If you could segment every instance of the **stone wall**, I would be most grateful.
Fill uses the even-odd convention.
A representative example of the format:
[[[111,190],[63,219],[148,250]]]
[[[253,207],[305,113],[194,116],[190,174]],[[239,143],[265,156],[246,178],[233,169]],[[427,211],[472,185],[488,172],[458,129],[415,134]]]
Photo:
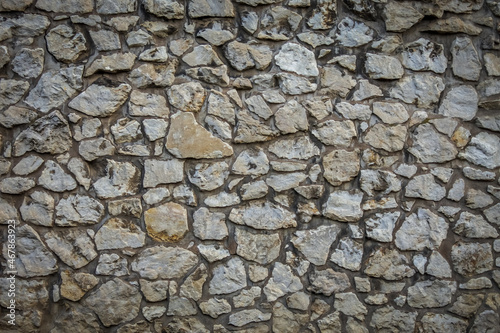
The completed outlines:
[[[0,153],[0,218],[3,250],[0,301],[2,332],[329,332],[497,332],[500,322],[500,202],[500,40],[498,35],[500,4],[498,0],[439,0],[417,1],[369,0],[4,0],[0,1]],[[9,272],[16,269],[16,328],[9,325]],[[9,261],[8,225],[15,219],[15,260]]]

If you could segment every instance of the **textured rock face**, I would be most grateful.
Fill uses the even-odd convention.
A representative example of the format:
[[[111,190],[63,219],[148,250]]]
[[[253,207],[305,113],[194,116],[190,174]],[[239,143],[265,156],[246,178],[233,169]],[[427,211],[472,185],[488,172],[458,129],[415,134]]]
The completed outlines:
[[[0,228],[2,252],[0,279],[1,332],[191,332],[196,333],[335,332],[497,332],[499,325],[500,292],[500,65],[500,0],[235,0],[0,0]],[[11,276],[16,271],[16,328],[9,323]]]

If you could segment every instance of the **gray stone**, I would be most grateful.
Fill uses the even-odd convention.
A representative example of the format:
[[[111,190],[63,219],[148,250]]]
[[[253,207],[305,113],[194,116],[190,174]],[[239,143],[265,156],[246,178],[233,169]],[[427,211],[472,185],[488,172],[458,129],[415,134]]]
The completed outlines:
[[[401,100],[409,104],[416,103],[418,107],[425,108],[429,108],[438,102],[442,91],[444,90],[445,86],[442,78],[428,73],[417,73],[417,74],[406,76],[399,80],[397,84],[390,90],[390,96]]]
[[[345,102],[341,102],[335,105],[335,110],[345,118],[349,119],[353,119],[366,120],[370,119],[372,112],[369,105],[361,104],[352,104]]]
[[[0,107],[3,108],[10,105],[17,103],[27,91],[29,88],[29,84],[30,83],[16,80],[1,79],[0,82]]]
[[[348,120],[344,121],[326,120],[325,122],[318,124],[316,128],[312,130],[312,134],[317,137],[320,141],[326,145],[332,145],[340,147],[346,147],[350,145],[352,141],[357,135],[355,127],[353,122]]]
[[[389,124],[397,124],[406,122],[409,118],[409,115],[404,105],[400,103],[378,102],[373,102],[373,113],[379,117],[384,123]]]
[[[457,155],[458,152],[456,148],[447,138],[436,131],[432,125],[428,124],[422,124],[417,127],[411,135],[413,143],[408,150],[411,154],[418,158],[422,163],[441,163],[453,160]]]
[[[19,194],[27,191],[35,186],[35,182],[32,178],[12,177],[8,177],[10,178],[5,178],[0,181],[0,192],[11,194]]]
[[[316,98],[318,99],[307,100],[302,102],[302,104],[310,114],[318,120],[322,120],[333,112],[333,107],[332,103],[329,99],[325,98]]]
[[[333,28],[335,23],[334,19],[336,15],[337,11],[337,2],[332,0],[320,0],[310,15],[307,24],[311,29],[325,30]]]
[[[333,44],[335,40],[333,38],[326,36],[322,34],[310,32],[305,32],[297,34],[297,38],[301,41],[310,45],[311,47],[316,48],[320,46]]]
[[[229,167],[226,162],[217,162],[213,163],[200,163],[195,165],[193,170],[188,171],[188,177],[191,183],[198,187],[201,191],[211,191],[222,186],[227,178],[229,174]]]
[[[106,221],[97,232],[95,238],[96,245],[98,250],[113,249],[120,249],[129,247],[132,248],[139,248],[145,245],[145,234],[135,223],[127,221],[123,219],[114,217]]]
[[[210,207],[227,207],[236,205],[240,203],[241,201],[239,197],[236,193],[229,193],[224,191],[207,197],[204,201],[205,204]]]
[[[368,196],[372,196],[380,194],[386,195],[392,192],[397,192],[401,190],[401,181],[392,173],[387,171],[375,170],[361,170],[361,174],[359,179],[360,183],[360,189],[365,192]]]
[[[44,15],[28,14],[22,14],[14,18],[5,21],[7,26],[10,26],[9,32],[5,32],[9,35],[1,39],[4,39],[12,37],[12,35],[20,37],[34,37],[42,35],[46,30],[50,24],[50,20]]]
[[[306,93],[310,93],[316,91],[317,87],[317,83],[311,83],[309,79],[291,74],[287,73],[280,73],[276,76],[280,79],[279,80],[280,89],[286,94],[293,95],[298,95]]]
[[[272,60],[272,50],[266,45],[253,45],[237,42],[239,41],[232,41],[224,48],[224,53],[231,66],[239,71],[255,68],[259,70],[267,68],[270,64]]]
[[[114,85],[110,86],[94,83],[83,92],[70,101],[68,105],[69,107],[93,117],[107,117],[116,112],[125,102],[128,98],[131,90],[132,89],[130,85],[126,84]]]
[[[140,279],[139,281],[142,292],[147,301],[152,302],[157,302],[162,301],[167,299],[169,285],[169,281],[164,280],[150,281],[144,279]]]
[[[464,276],[469,277],[491,270],[493,267],[493,258],[491,245],[484,243],[468,243],[460,241],[453,245],[451,252],[451,257],[454,271]]]
[[[139,273],[141,277],[152,280],[159,279],[176,279],[185,276],[198,262],[198,258],[193,252],[177,247],[172,247],[156,246],[143,250],[133,262],[131,266],[132,270]]]
[[[257,181],[250,183],[245,184],[241,186],[240,192],[242,200],[249,200],[261,198],[265,196],[268,192],[268,187],[265,182],[266,181],[259,180],[261,181]]]
[[[38,184],[47,189],[56,192],[63,192],[72,190],[76,188],[77,184],[73,177],[72,177],[63,170],[59,164],[53,161],[49,160],[45,162],[45,168],[42,173],[38,180]]]
[[[453,58],[452,67],[454,75],[455,75],[466,80],[477,81],[479,77],[482,66],[477,52],[470,38],[461,36],[456,38],[452,44],[451,49],[452,56]]]
[[[157,160],[149,159],[144,162],[144,175],[143,186],[147,188],[155,187],[160,184],[167,184],[181,182],[184,177],[184,162],[176,159],[166,160]]]
[[[198,319],[191,317],[174,317],[174,319],[165,326],[165,329],[172,332],[180,332],[184,331],[185,332],[208,333],[210,332]]]
[[[96,0],[96,7],[98,14],[122,14],[131,13],[135,11],[137,7],[137,4],[135,0],[122,0],[118,1],[110,0]]]
[[[327,181],[333,185],[337,186],[352,179],[358,175],[360,168],[360,156],[359,151],[356,150],[351,152],[343,150],[335,150],[324,156],[323,160],[324,176]]]
[[[296,227],[297,225],[295,214],[274,203],[258,200],[260,201],[254,201],[239,207],[232,209],[229,216],[229,220],[240,225],[246,225],[255,229],[268,230],[274,230],[284,228]]]
[[[129,321],[135,318],[139,314],[140,304],[142,296],[137,288],[117,278],[115,278],[102,285],[86,299],[85,298],[84,304],[92,308],[98,316],[102,323],[107,327]]]
[[[195,236],[203,240],[221,240],[228,236],[228,230],[225,222],[226,218],[225,214],[217,212],[210,212],[207,208],[203,207],[196,211],[193,215],[193,232]]]
[[[243,290],[238,295],[233,298],[233,303],[235,308],[239,308],[243,307],[252,306],[255,304],[255,299],[260,297],[262,292],[261,288],[257,286],[254,286],[249,289]]]
[[[162,95],[158,95],[149,93],[144,93],[137,90],[133,90],[131,94],[128,106],[129,114],[132,116],[148,116],[168,118],[169,114],[169,109],[166,104],[166,99]]]
[[[478,105],[478,96],[476,90],[471,86],[462,85],[451,89],[446,95],[444,99],[439,108],[439,113],[445,116],[451,117],[455,117],[460,118],[466,120],[472,120],[475,116],[477,111]]]
[[[195,269],[186,279],[182,285],[180,289],[179,294],[181,297],[185,297],[197,301],[199,301],[202,296],[203,287],[205,283],[208,276],[207,271],[206,265],[202,264]]]
[[[208,245],[201,244],[197,246],[199,251],[201,255],[210,263],[221,260],[225,258],[230,256],[230,255],[229,251],[221,246],[216,244]]]
[[[49,226],[53,226],[54,201],[53,197],[45,192],[36,191],[25,197],[22,205],[19,209],[23,220],[36,225]],[[8,207],[3,207],[6,215],[11,215],[11,217],[16,217],[17,213],[9,212],[10,208]]]
[[[323,215],[331,219],[332,219],[344,222],[354,222],[359,220],[363,216],[363,212],[360,206],[363,196],[361,192],[355,190],[352,194],[348,191],[335,191],[330,194],[328,201],[324,204],[323,209]]]
[[[217,318],[222,315],[231,312],[231,305],[224,299],[212,298],[208,300],[199,304],[200,310],[201,308],[202,313],[208,315],[213,318]]]
[[[295,159],[306,160],[312,157],[320,154],[320,150],[311,140],[308,136],[300,136],[295,138],[289,139],[282,139],[274,142],[268,147],[269,151],[277,156],[277,157],[287,159]]]
[[[311,76],[318,76],[319,74],[314,55],[315,54],[304,47],[294,43],[286,43],[281,49],[279,53],[275,57],[275,62],[282,70],[289,71],[293,72],[300,75]]]
[[[168,126],[168,122],[162,119],[144,119],[143,122],[144,131],[149,141],[155,141],[159,139],[164,138],[166,135]]]
[[[396,238],[395,243],[398,248],[402,250],[414,250],[419,251],[425,248],[434,249],[438,249],[443,241],[446,237],[448,230],[448,223],[442,218],[428,210],[420,207],[417,212],[407,217],[396,234]]]
[[[281,6],[276,6],[265,11],[260,20],[260,30],[257,35],[257,38],[278,41],[288,40],[292,38],[294,33],[297,29],[302,19],[302,16],[295,12]],[[316,59],[312,58],[313,62]]]
[[[288,190],[296,187],[307,178],[306,174],[299,172],[292,172],[294,173],[279,174],[275,174],[268,176],[266,180],[266,184],[273,188],[275,192],[280,192]]]
[[[394,32],[402,32],[407,30],[413,26],[421,20],[425,16],[417,10],[410,2],[388,2],[384,7],[384,9],[382,17],[384,18],[386,30]]]
[[[347,293],[339,293],[335,295],[335,304],[334,302],[335,309],[347,315],[355,317],[361,320],[364,319],[364,314],[365,316],[368,312],[365,306],[361,303],[355,293],[349,292]]]
[[[235,15],[234,8],[232,2],[228,0],[223,1],[211,0],[189,0],[188,11],[189,17],[193,18],[212,17],[234,17]]]
[[[272,275],[263,289],[265,295],[268,301],[272,302],[289,293],[293,293],[302,290],[303,286],[299,278],[293,274],[290,267],[279,262],[275,262],[273,270]]]
[[[73,194],[60,200],[56,207],[56,216],[55,225],[63,227],[89,225],[93,225],[100,222],[104,215],[104,206],[98,201],[88,196],[80,195],[79,194],[73,195]]]
[[[27,108],[18,107],[14,106],[11,106],[4,111],[0,113],[0,123],[3,127],[10,128],[18,125],[27,124],[31,123],[37,117],[37,113]]]
[[[38,110],[45,113],[52,109],[60,106],[64,103],[78,91],[83,87],[82,77],[83,73],[83,66],[72,66],[61,69],[46,71],[38,81],[37,85],[32,89],[25,100],[25,103]]]
[[[127,198],[125,199],[121,199],[108,202],[108,213],[113,216],[122,215],[126,215],[135,217],[140,218],[142,214],[142,206],[140,198]]]
[[[330,260],[339,266],[346,269],[353,271],[360,271],[363,254],[363,245],[359,243],[354,241],[350,238],[345,237],[341,239],[337,248],[331,255]]]
[[[500,139],[498,136],[485,132],[481,132],[472,138],[469,144],[466,148],[464,153],[459,154],[459,157],[462,157],[473,163],[477,165],[483,166],[489,169],[494,169],[500,166]]]
[[[465,167],[462,171],[465,177],[466,177],[472,180],[494,180],[495,178],[495,172],[485,171],[469,167]]]
[[[155,47],[144,51],[139,55],[139,59],[143,61],[153,62],[158,63],[162,63],[167,62],[169,58],[168,57],[167,49],[164,45],[159,47]]]
[[[37,279],[26,280],[22,279],[16,279],[15,285],[17,290],[20,291],[16,296],[16,308],[20,310],[27,310],[39,306],[48,306],[49,298],[49,293],[47,289],[47,283],[45,280]],[[1,288],[2,296],[0,299],[0,303],[2,307],[7,308],[11,304],[8,296],[11,283],[11,279],[7,277],[3,277],[0,281],[2,282]]]
[[[97,257],[97,253],[94,244],[88,235],[86,230],[82,229],[68,229],[70,230],[54,231],[50,231],[43,236],[47,245],[65,264],[75,269],[78,269],[84,267]]]
[[[472,317],[477,311],[481,305],[484,299],[484,295],[480,294],[464,294],[457,297],[457,299],[453,305],[449,310],[451,312],[458,315],[463,317],[468,318]]]
[[[294,133],[298,131],[304,131],[308,129],[309,125],[307,119],[306,111],[297,101],[293,100],[288,102],[282,107],[276,111],[275,116],[275,124],[282,134]]]
[[[34,155],[31,155],[24,158],[16,164],[12,170],[16,175],[25,176],[30,174],[35,171],[39,169],[39,168],[43,163],[43,159],[38,156]]]
[[[373,126],[364,137],[364,141],[372,146],[372,147],[382,149],[391,152],[399,151],[403,149],[405,144],[407,132],[406,126],[401,125],[389,126],[379,123]]]
[[[295,293],[294,293],[288,297],[287,298],[287,304],[289,308],[303,311],[307,311],[309,307],[310,303],[310,295],[309,295],[304,292],[300,291]]]
[[[94,60],[87,68],[85,72],[85,76],[90,76],[97,72],[114,73],[131,70],[133,66],[136,59],[136,55],[132,53],[128,52],[129,53],[116,53],[108,55],[102,55]]]
[[[496,205],[484,210],[483,213],[488,221],[497,225],[500,225],[500,204],[496,204]]]
[[[436,183],[434,177],[430,174],[426,174],[422,175],[416,176],[407,184],[405,192],[405,196],[409,197],[418,198],[422,198],[426,200],[439,201],[445,197],[446,193],[445,188]]]
[[[330,226],[321,226],[315,229],[296,231],[294,236],[291,241],[294,245],[305,257],[309,261],[313,264],[319,266],[325,265],[326,261],[327,261],[331,246],[336,239],[341,229],[336,225],[332,225]]]
[[[5,46],[0,46],[0,68],[3,68],[6,64],[10,62],[11,59],[9,53],[8,48]]]
[[[471,279],[466,282],[466,283],[458,285],[460,289],[472,290],[476,290],[492,288],[494,286],[493,285],[490,279],[486,277],[478,277],[480,278]]]
[[[185,9],[184,5],[174,0],[144,0],[143,3],[146,11],[159,17],[162,17],[168,19],[180,19],[184,18]]]
[[[465,202],[468,208],[475,209],[487,207],[493,203],[493,199],[487,194],[481,191],[473,189],[469,189],[465,198]]]
[[[475,333],[493,331],[497,329],[500,322],[500,316],[495,311],[491,310],[486,310],[477,315],[471,328],[471,332]]]
[[[57,258],[46,248],[37,232],[33,228],[26,224],[16,228],[16,246],[15,251],[14,266],[17,271],[17,276],[25,278],[40,276],[46,276],[54,273],[58,271]],[[3,247],[3,255],[6,261],[9,259],[8,254],[7,242],[4,242]]]
[[[269,119],[273,114],[272,110],[269,107],[261,95],[256,95],[245,99],[245,103],[249,111],[257,115],[265,120]]]
[[[453,16],[445,19],[436,20],[428,24],[422,28],[422,31],[436,32],[444,34],[464,33],[470,35],[474,36],[479,35],[482,31],[482,29],[478,27],[470,21],[465,21],[458,17]]]
[[[309,275],[310,287],[309,285],[308,290],[314,293],[330,296],[334,293],[342,292],[350,288],[350,283],[347,274],[339,272],[337,272],[330,268],[323,270],[313,270]]]
[[[349,93],[356,85],[356,81],[354,77],[346,71],[335,66],[325,66],[321,68],[320,75],[320,81],[322,89],[321,88],[320,93],[325,94],[336,96],[338,95],[342,98],[346,98]]]
[[[449,191],[447,198],[454,201],[460,201],[463,197],[465,193],[465,183],[463,179],[457,179]]]
[[[220,46],[231,40],[235,38],[235,36],[232,31],[222,29],[221,24],[214,23],[212,28],[206,28],[198,31],[197,36],[202,38],[208,41],[211,45]],[[243,15],[242,18],[243,21]]]
[[[79,146],[79,153],[85,160],[89,162],[104,156],[113,155],[115,152],[115,148],[113,144],[108,140],[104,138],[96,138],[98,139],[93,139],[82,141]]]
[[[0,6],[0,11],[23,11],[33,3],[33,0],[24,0],[20,1],[6,0]]]
[[[219,66],[223,64],[219,58],[217,54],[210,45],[202,45],[194,47],[193,51],[185,55],[182,59],[187,64],[192,67],[201,66]],[[190,82],[180,86],[190,89],[198,90],[198,85],[202,90],[202,88],[198,83]],[[175,97],[174,91],[171,95]],[[171,87],[173,88],[177,86]]]
[[[240,327],[253,322],[258,322],[267,321],[271,319],[272,313],[264,313],[259,310],[255,309],[250,309],[248,310],[244,310],[234,313],[229,316],[229,324],[238,327]]]
[[[404,70],[399,60],[393,57],[368,53],[365,64],[365,69],[367,74],[373,79],[398,79],[402,77],[404,73]]]
[[[404,45],[403,58],[403,66],[412,70],[419,71],[425,71],[430,70],[436,73],[444,73],[447,67],[447,59],[443,52],[443,45],[431,42],[429,39],[421,38],[416,41]]]
[[[370,322],[370,326],[380,331],[395,332],[407,333],[411,333],[415,331],[415,325],[417,316],[417,312],[406,312],[394,309],[392,306],[385,306],[387,307],[380,308],[375,311]]]
[[[132,195],[137,193],[138,189],[140,176],[141,174],[138,168],[128,162],[116,162],[112,160],[107,160],[106,171],[106,175],[94,182],[93,186],[98,197],[104,199],[112,198],[125,195]]]
[[[233,257],[233,258],[226,262],[215,267],[212,272],[213,276],[209,284],[209,293],[218,295],[223,294],[228,294],[236,291],[246,287],[247,285],[247,276],[246,272],[245,267],[242,260],[237,257]]]
[[[78,0],[59,2],[53,2],[49,0],[40,0],[36,2],[36,8],[46,11],[53,12],[57,12],[80,13],[88,13],[93,11],[94,7],[93,1],[89,0]]]
[[[452,273],[451,268],[447,260],[437,251],[433,251],[428,261],[426,269],[426,273],[434,276],[440,278],[452,278]]]
[[[148,63],[140,66],[131,71],[128,77],[131,83],[139,88],[150,87],[165,87],[170,86],[174,83],[175,77],[175,73],[177,69],[178,65],[178,60],[175,59],[168,62],[168,64],[158,64]]]
[[[233,164],[232,168],[232,172],[236,174],[257,176],[267,174],[269,170],[269,161],[265,153],[261,150],[246,150],[241,153]]]
[[[409,305],[415,308],[432,308],[445,306],[451,303],[453,295],[456,291],[457,287],[455,281],[435,280],[428,280],[419,282],[408,288],[408,296],[407,301]]]
[[[377,86],[372,84],[367,80],[362,79],[364,80],[359,80],[358,88],[354,92],[352,96],[352,100],[355,101],[361,101],[366,100],[371,98],[384,96],[381,89]]]
[[[363,272],[369,276],[380,278],[391,281],[399,280],[413,276],[416,272],[408,265],[408,261],[406,257],[395,249],[379,248],[372,253],[367,260],[367,264]]]
[[[395,227],[397,221],[401,213],[399,212],[390,212],[388,213],[376,213],[375,216],[365,221],[366,236],[380,242],[391,242],[393,239],[393,231]]]
[[[47,50],[59,61],[67,63],[75,62],[81,54],[87,50],[85,36],[80,32],[76,32],[70,27],[66,25],[59,25],[49,31],[46,36],[47,46]]]
[[[37,78],[41,74],[43,70],[44,60],[44,50],[41,48],[31,49],[23,48],[17,53],[15,57],[11,63],[13,71],[22,77],[26,79]]]

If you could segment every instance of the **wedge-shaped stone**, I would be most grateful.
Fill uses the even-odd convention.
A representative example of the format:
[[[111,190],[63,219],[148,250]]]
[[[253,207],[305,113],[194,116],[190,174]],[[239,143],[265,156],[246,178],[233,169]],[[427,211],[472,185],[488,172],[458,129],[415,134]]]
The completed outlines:
[[[268,230],[275,230],[283,228],[297,227],[296,217],[295,214],[274,203],[266,201],[253,201],[241,207],[231,209],[229,220],[240,225],[246,225],[255,229]]]
[[[83,92],[69,102],[68,106],[74,109],[93,117],[108,117],[119,109],[125,102],[128,98],[132,88],[127,84],[121,84],[117,86],[112,86],[94,83]]]
[[[293,293],[303,289],[303,285],[299,277],[294,275],[292,271],[290,266],[283,264],[279,262],[276,262],[273,270],[272,275],[263,289],[268,301],[272,302],[285,295],[289,293]]]
[[[49,160],[45,162],[45,167],[41,175],[38,180],[38,184],[47,189],[56,192],[63,192],[72,190],[76,188],[77,184],[73,177],[66,173],[59,164],[53,161]]]
[[[465,152],[460,154],[459,157],[463,157],[472,163],[491,169],[499,168],[500,164],[500,138],[497,136],[486,132],[482,132],[477,135],[473,137],[468,146],[466,147]]]
[[[201,125],[197,123],[192,113],[181,112],[171,116],[171,123],[169,132],[167,136],[166,148],[177,158],[193,158],[197,159],[206,158],[220,158],[233,155],[233,150],[230,145],[215,137]]]
[[[449,227],[447,222],[443,218],[424,208],[419,208],[417,212],[412,214],[406,218],[401,227],[396,233],[396,238],[395,243],[398,248],[402,250],[411,250],[420,251],[426,248],[431,249],[438,249],[443,241],[446,237]]]
[[[97,72],[106,72],[113,73],[123,71],[129,71],[133,66],[136,59],[136,55],[132,53],[116,53],[109,55],[104,55],[98,58],[91,63],[88,67],[85,73],[85,76],[90,76]]]
[[[177,247],[173,247],[155,246],[157,247],[148,248],[141,252],[138,256],[132,263],[132,270],[139,273],[141,277],[152,280],[161,279],[177,279],[182,277],[188,273],[198,262],[198,258],[193,252]]]
[[[54,231],[50,231],[43,236],[47,245],[65,264],[75,269],[78,269],[85,266],[98,256],[93,242],[85,229],[68,229],[70,230]]]
[[[294,245],[312,264],[320,266],[326,263],[331,246],[336,239],[340,231],[340,227],[336,225],[332,225],[328,226],[321,226],[315,229],[304,230],[296,231],[294,236],[291,241]]]

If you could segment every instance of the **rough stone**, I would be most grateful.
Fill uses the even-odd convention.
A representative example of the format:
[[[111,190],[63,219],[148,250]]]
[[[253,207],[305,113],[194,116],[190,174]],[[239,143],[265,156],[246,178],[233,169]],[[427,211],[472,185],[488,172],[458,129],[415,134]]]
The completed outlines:
[[[318,76],[319,74],[314,55],[314,53],[296,43],[286,43],[281,49],[279,53],[275,57],[275,62],[282,70],[289,71],[293,72],[300,75],[311,76]]]
[[[402,77],[404,73],[404,70],[399,60],[393,57],[368,53],[365,64],[365,69],[367,74],[373,79],[398,79]]]
[[[426,200],[439,201],[445,197],[446,193],[445,188],[436,183],[434,177],[430,174],[426,174],[422,175],[416,176],[407,184],[405,192],[405,196],[409,197],[418,198],[422,198]]]
[[[463,157],[472,163],[491,169],[496,168],[500,166],[500,139],[498,136],[485,132],[481,132],[472,138],[469,144],[466,148],[464,153],[459,155],[459,157]]]
[[[377,309],[373,314],[372,319],[370,325],[378,330],[383,331],[388,331],[410,333],[414,332],[417,314],[417,312],[406,312],[399,310],[395,309],[391,306],[387,306],[382,308]]]
[[[393,32],[402,32],[407,30],[413,26],[421,20],[425,16],[417,10],[410,2],[388,2],[384,7],[383,13],[383,17],[385,21],[386,30]]]
[[[401,150],[404,148],[407,132],[406,126],[401,125],[389,126],[379,123],[373,126],[364,137],[364,141],[366,142],[375,148],[379,148],[385,150],[389,152],[393,152]]]
[[[127,162],[116,162],[112,160],[107,160],[106,171],[106,176],[103,177],[94,182],[93,187],[95,190],[98,197],[102,199],[107,199],[125,195],[132,195],[137,193],[139,184],[138,182],[141,174],[138,168],[131,163]]]
[[[423,250],[424,248],[437,249],[445,238],[448,230],[448,225],[444,219],[424,208],[419,208],[417,212],[406,218],[401,227],[396,234],[396,238],[395,243],[398,248],[402,250]]]
[[[270,230],[274,230],[282,228],[296,227],[297,225],[295,214],[274,203],[262,201],[253,201],[243,206],[235,208],[233,208],[229,216],[229,220],[237,224],[250,226],[255,229]]]
[[[452,281],[438,280],[428,280],[419,282],[408,288],[408,296],[407,301],[409,305],[415,308],[429,308],[442,307],[451,303],[453,296],[457,289],[456,282]]]
[[[297,29],[302,19],[302,16],[295,12],[281,6],[276,6],[264,12],[260,20],[260,30],[257,35],[257,38],[261,39],[277,41],[289,40]],[[313,56],[312,60],[315,60]]]
[[[96,268],[96,275],[123,276],[131,275],[128,269],[128,263],[126,259],[119,256],[115,253],[110,254],[101,254]]]
[[[129,75],[128,78],[130,82],[139,88],[152,87],[165,87],[170,86],[174,83],[175,77],[175,73],[177,69],[178,65],[178,60],[175,59],[168,62],[168,64],[158,64],[148,63],[140,66],[132,70]]]
[[[435,43],[425,38],[421,38],[413,42],[404,45],[403,58],[403,66],[414,71],[425,71],[430,70],[436,73],[444,73],[447,67],[447,59],[443,52],[444,48],[442,44]]]
[[[346,98],[349,93],[356,85],[356,81],[353,76],[344,70],[339,68],[335,66],[325,66],[321,68],[320,75],[320,81],[322,89],[321,88],[320,93],[325,94]]]
[[[368,258],[367,265],[364,271],[367,275],[374,277],[381,277],[390,281],[400,280],[404,278],[413,276],[415,272],[408,264],[407,258],[396,250],[391,250],[383,248],[379,248],[372,253]]]
[[[296,231],[294,236],[291,241],[294,245],[312,264],[320,266],[324,265],[327,261],[331,246],[336,239],[341,229],[336,225],[332,225],[330,226],[321,226],[315,229]]]
[[[224,48],[224,53],[231,66],[237,70],[242,71],[254,68],[261,70],[267,68],[270,64],[272,60],[272,51],[267,45],[255,45],[247,44],[236,41],[232,41]]]
[[[453,245],[451,252],[451,257],[454,271],[467,277],[473,276],[491,270],[493,266],[493,261],[491,245],[484,243],[468,243],[460,241]]]
[[[359,104],[351,104],[346,102],[342,102],[335,105],[335,110],[339,113],[344,117],[348,119],[353,119],[366,120],[370,119],[372,112],[369,105]]]
[[[100,157],[113,155],[115,151],[114,145],[108,140],[104,138],[96,138],[98,139],[93,139],[82,141],[79,146],[79,153],[85,160],[90,162],[99,158]]]
[[[139,248],[145,245],[145,234],[135,223],[119,218],[113,217],[106,221],[97,232],[95,236],[95,242],[98,250],[113,249],[120,249],[129,247],[134,248]]]
[[[309,127],[307,119],[306,111],[297,101],[293,100],[288,102],[282,107],[276,111],[274,119],[275,119],[275,124],[282,134],[296,133],[298,131],[306,131]]]
[[[87,50],[86,41],[84,35],[80,32],[76,32],[70,27],[66,25],[59,25],[47,32],[46,38],[48,51],[59,61],[67,63],[75,62],[81,54]]]
[[[159,17],[165,18],[170,20],[173,19],[180,19],[184,18],[185,9],[184,5],[174,0],[143,0],[144,6],[146,11]]]
[[[13,71],[22,77],[26,79],[37,78],[41,74],[43,70],[44,60],[44,50],[40,48],[32,49],[23,48],[16,54],[15,58],[11,62]]]
[[[323,270],[314,270],[309,275],[310,287],[309,285],[308,290],[314,293],[330,296],[334,293],[338,293],[346,290],[350,288],[350,283],[347,274],[339,272],[337,272],[330,268]]]
[[[116,53],[108,55],[103,55],[93,61],[87,68],[85,72],[85,76],[90,76],[97,72],[116,73],[116,72],[127,71],[131,70],[133,66],[136,59],[136,54],[130,53]]]
[[[77,195],[71,195],[66,198],[60,200],[56,207],[56,217],[55,224],[58,226],[68,226],[91,225],[99,223],[104,215],[104,206],[98,201],[90,197],[76,194]]]
[[[217,212],[210,212],[206,207],[202,207],[193,214],[193,232],[195,236],[203,240],[221,240],[228,236],[228,230],[225,222],[226,218],[225,214]]]
[[[280,192],[288,190],[296,187],[307,178],[307,175],[300,172],[292,172],[294,173],[278,174],[274,174],[270,176],[266,179],[266,184],[273,188],[276,192]]]
[[[429,108],[438,102],[441,94],[445,87],[443,80],[439,77],[428,73],[417,73],[417,74],[406,76],[399,80],[397,84],[390,90],[390,96],[401,100],[409,104],[416,103],[418,107],[425,108]]]
[[[276,262],[271,277],[266,284],[263,289],[265,295],[268,301],[272,302],[285,295],[289,293],[293,293],[301,290],[303,286],[299,278],[293,274],[290,267],[279,262]]]
[[[222,315],[231,312],[231,305],[224,299],[212,298],[204,302],[200,303],[199,306],[203,314],[204,314],[208,315],[213,318],[217,318]]]
[[[143,250],[133,262],[131,266],[132,270],[139,273],[141,277],[152,280],[161,279],[176,279],[185,276],[198,262],[198,258],[193,252],[177,247],[172,247],[156,246]]]
[[[392,173],[387,171],[375,170],[361,170],[360,179],[359,177],[360,185],[360,189],[365,192],[368,196],[372,197],[376,194],[381,194],[385,195],[393,192],[397,192],[401,190],[401,181]]]
[[[409,118],[409,115],[404,105],[400,103],[378,102],[373,102],[373,113],[379,117],[384,123],[389,124],[398,124],[406,122]]]
[[[41,175],[38,180],[38,184],[48,190],[56,192],[63,192],[72,190],[76,188],[77,184],[73,177],[72,177],[65,172],[57,162],[49,160],[45,162],[45,167]]]
[[[413,132],[411,136],[413,143],[409,148],[408,151],[424,163],[441,163],[450,161],[457,156],[458,152],[455,146],[444,136],[439,134],[431,124],[421,124]]]
[[[48,194],[47,192],[36,191],[25,197],[22,205],[19,209],[23,220],[36,225],[49,226],[53,226],[54,201],[53,197]],[[17,213],[16,211],[15,215],[8,206],[2,208],[6,216],[16,217]]]
[[[266,154],[261,149],[256,149],[254,150],[245,150],[240,153],[233,164],[232,169],[231,169],[233,173],[241,175],[247,175],[258,176],[267,174],[269,170],[269,161]]]
[[[350,237],[341,239],[337,248],[331,255],[330,260],[339,266],[346,269],[353,271],[358,271],[360,270],[363,254],[363,245],[354,241]]]
[[[307,78],[302,77],[287,73],[280,73],[276,76],[280,79],[279,80],[280,89],[286,94],[293,95],[298,95],[306,93],[310,93],[316,91],[317,87],[317,84],[312,82]]]
[[[471,39],[467,37],[457,37],[452,44],[451,49],[452,56],[453,58],[452,67],[454,75],[466,80],[477,81],[479,77],[482,65],[476,50],[473,44]]]
[[[218,265],[212,270],[213,276],[209,284],[209,290],[210,294],[220,295],[221,294],[228,294],[236,291],[246,287],[247,285],[247,276],[246,272],[245,267],[242,260],[237,257],[233,257],[233,258],[223,264]]]
[[[116,112],[125,102],[128,98],[131,90],[131,86],[127,84],[121,84],[117,86],[108,86],[94,83],[83,92],[70,101],[68,105],[69,107],[93,117],[106,117]]]

